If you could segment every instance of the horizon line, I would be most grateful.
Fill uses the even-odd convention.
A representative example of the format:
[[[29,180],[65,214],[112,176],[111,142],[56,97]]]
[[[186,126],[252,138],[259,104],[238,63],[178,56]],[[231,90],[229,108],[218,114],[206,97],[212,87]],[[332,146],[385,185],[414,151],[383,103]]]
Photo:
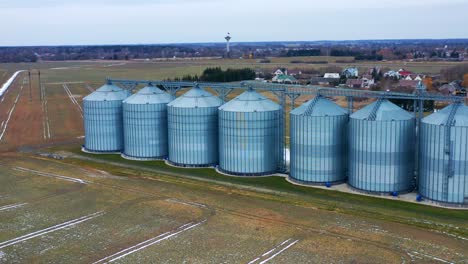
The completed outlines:
[[[468,37],[461,37],[459,38],[406,38],[373,39],[354,39],[332,40],[281,40],[259,41],[238,41],[230,42],[232,46],[232,44],[267,43],[309,43],[332,42],[355,42],[366,41],[370,42],[381,41],[434,41],[455,40],[468,41]],[[136,43],[132,44],[126,43],[104,44],[56,44],[34,45],[0,45],[0,48],[22,48],[31,47],[29,48],[38,47],[79,47],[102,46],[151,46],[174,45],[185,45],[208,44],[225,44],[225,41],[218,41],[216,42],[173,42],[151,43]]]

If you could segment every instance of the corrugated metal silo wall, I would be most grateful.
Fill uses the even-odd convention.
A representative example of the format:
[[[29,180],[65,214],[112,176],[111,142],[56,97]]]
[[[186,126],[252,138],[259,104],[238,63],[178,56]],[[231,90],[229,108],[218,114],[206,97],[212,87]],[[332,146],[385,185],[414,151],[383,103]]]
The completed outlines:
[[[278,150],[280,142],[279,133],[280,111],[250,112],[237,112],[225,111],[219,110],[219,117],[220,169],[231,174],[242,175],[262,175],[271,174],[276,172],[280,161]]]
[[[412,181],[414,177],[414,152],[415,130],[415,120],[387,121],[372,121],[355,119],[351,118],[349,129],[349,184],[353,187],[364,191],[381,193],[399,191],[397,192],[409,191],[412,186]]]
[[[120,152],[123,148],[123,131],[122,108],[122,101],[117,100],[111,101],[89,101],[83,100],[84,112],[85,144],[85,148],[90,151],[101,152]]]
[[[307,183],[343,182],[346,178],[346,154],[348,115],[334,116],[307,116],[290,114],[290,141],[291,153],[290,174],[291,180]]]
[[[184,166],[209,166],[217,164],[218,160],[218,107],[209,107],[185,108],[168,106],[168,128],[169,150],[169,161],[177,165]]]
[[[449,203],[457,203],[459,204],[468,203],[468,127],[452,127],[451,130],[450,146],[452,154],[452,165],[453,177],[448,177],[448,168],[449,160],[448,156],[445,152],[445,127],[422,122],[421,127],[420,139],[421,144],[420,149],[420,156],[419,191],[421,195],[432,200]]]
[[[162,158],[166,157],[168,152],[167,125],[167,104],[133,104],[123,103],[124,140],[124,154],[131,157],[140,158]]]

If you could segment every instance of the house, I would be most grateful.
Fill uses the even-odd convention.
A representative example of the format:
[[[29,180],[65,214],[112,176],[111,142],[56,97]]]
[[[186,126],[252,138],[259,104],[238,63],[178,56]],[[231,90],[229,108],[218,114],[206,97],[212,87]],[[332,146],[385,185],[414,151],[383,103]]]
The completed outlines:
[[[460,86],[458,82],[454,81],[455,82],[450,82],[452,83],[442,85],[439,89],[439,93],[440,92],[445,95],[462,95],[466,94],[466,89]]]
[[[405,78],[411,75],[412,74],[413,74],[412,72],[402,69],[401,68],[398,72],[401,77],[404,78]]]
[[[336,79],[340,79],[340,74],[338,73],[325,73],[323,77],[324,78]]]
[[[295,84],[297,83],[297,79],[294,76],[282,74],[283,75],[278,75],[273,77],[272,82],[279,83],[291,84]]]
[[[289,75],[288,74],[292,76],[295,76],[302,75],[302,71],[297,69],[295,70],[291,70],[286,72],[288,73],[285,75]]]
[[[373,84],[374,86],[375,82],[374,78],[370,75],[367,74],[365,75],[360,79],[364,82],[363,83],[362,87],[365,88],[370,88]]]
[[[343,76],[348,79],[351,78],[357,78],[359,76],[359,72],[357,68],[349,68],[345,69],[342,73],[342,77]]]
[[[346,86],[352,88],[361,88],[365,87],[363,85],[364,83],[362,79],[348,79],[346,83]]]
[[[274,76],[284,75],[288,75],[288,70],[284,68],[280,68],[278,69],[274,72],[273,73]]]
[[[384,77],[387,78],[400,79],[401,76],[400,76],[399,72],[390,70],[391,71],[389,71],[385,73],[384,72]]]
[[[403,79],[404,80],[400,80],[398,84],[398,87],[407,88],[412,88],[416,89],[420,81],[411,80],[407,80]]]
[[[328,86],[331,85],[338,85],[339,83],[339,78],[334,78],[316,77],[312,77],[309,84],[314,85]]]

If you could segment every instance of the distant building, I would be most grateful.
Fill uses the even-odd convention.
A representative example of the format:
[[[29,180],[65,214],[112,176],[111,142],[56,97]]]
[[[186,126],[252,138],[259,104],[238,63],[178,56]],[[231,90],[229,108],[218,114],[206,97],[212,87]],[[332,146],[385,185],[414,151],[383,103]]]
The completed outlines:
[[[359,72],[357,68],[349,68],[345,69],[342,73],[342,77],[343,76],[348,79],[351,78],[358,78],[359,74]]]
[[[399,73],[400,72],[389,70],[391,71],[387,71],[389,72],[384,73],[384,77],[387,78],[401,79],[399,78],[401,77]]]
[[[364,81],[361,79],[348,79],[346,83],[346,86],[352,88],[363,88],[364,86],[363,87]]]
[[[338,85],[339,83],[339,78],[332,78],[316,77],[312,77],[309,84],[314,85],[328,86],[331,85]]]
[[[291,84],[295,84],[297,83],[297,79],[294,76],[282,74],[283,75],[278,75],[273,77],[272,82],[279,83]]]
[[[369,88],[375,84],[375,82],[374,78],[370,75],[366,74],[367,75],[362,75],[364,76],[360,79],[363,81],[362,88]]]
[[[455,82],[450,82],[452,83],[442,85],[439,89],[439,92],[445,95],[462,95],[462,96],[466,95],[466,89],[461,86],[460,85],[458,82],[454,81]]]
[[[420,81],[410,80],[404,80],[404,79],[399,81],[398,86],[404,88],[414,88],[414,89],[418,86],[419,82]]]
[[[406,79],[407,77],[413,74],[412,72],[402,69],[401,68],[398,72],[401,77]]]
[[[338,73],[325,73],[323,77],[324,78],[336,79],[340,79],[340,74]]]
[[[288,70],[284,68],[281,68],[277,69],[274,73],[273,71],[273,75],[277,76],[282,75],[288,75]]]
[[[302,75],[302,71],[300,70],[290,70],[288,71],[287,71],[286,75],[297,76]]]

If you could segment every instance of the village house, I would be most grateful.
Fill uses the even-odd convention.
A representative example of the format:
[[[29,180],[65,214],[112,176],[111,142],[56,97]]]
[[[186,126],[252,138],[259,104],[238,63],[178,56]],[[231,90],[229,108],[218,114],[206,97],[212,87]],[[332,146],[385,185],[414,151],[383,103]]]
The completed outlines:
[[[455,81],[450,83],[442,85],[438,90],[439,90],[439,92],[445,95],[452,95],[465,96],[467,93],[465,88],[461,86],[458,82]]]
[[[407,88],[416,89],[416,88],[420,82],[420,81],[411,80],[407,80],[403,79],[399,81],[398,86],[398,87],[403,88]]]
[[[288,73],[287,69],[283,68],[279,69],[281,68],[278,69],[274,72],[273,73],[274,76],[285,75],[289,74]]]
[[[369,88],[375,84],[375,81],[373,77],[371,76],[373,75],[365,74],[367,75],[362,75],[364,76],[360,79],[363,81],[362,88]]]
[[[272,80],[272,82],[277,83],[291,84],[295,84],[299,82],[297,80],[294,76],[282,74],[283,75],[278,75],[273,77]]]
[[[323,77],[323,78],[330,79],[340,79],[340,74],[338,73],[325,73]]]
[[[362,79],[348,79],[346,83],[346,86],[350,88],[355,88],[355,89],[359,88],[363,88],[364,83]]]
[[[389,71],[385,73],[384,72],[384,77],[387,78],[400,79],[400,74],[396,71],[391,70]]]
[[[357,68],[349,68],[345,69],[342,73],[342,77],[343,76],[348,79],[351,78],[358,78],[359,74],[359,72]]]
[[[295,70],[291,70],[287,71],[287,74],[285,75],[297,76],[302,75],[302,71],[298,69],[293,69]]]

